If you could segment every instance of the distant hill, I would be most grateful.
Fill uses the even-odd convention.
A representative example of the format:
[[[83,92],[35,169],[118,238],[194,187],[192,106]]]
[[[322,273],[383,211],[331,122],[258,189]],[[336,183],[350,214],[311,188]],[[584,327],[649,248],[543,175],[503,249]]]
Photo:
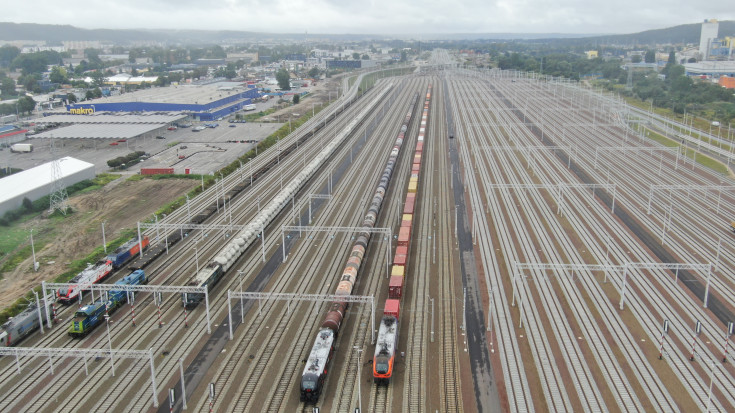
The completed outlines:
[[[644,45],[693,43],[698,44],[700,39],[701,31],[701,23],[693,23],[660,29],[650,30],[632,34],[627,34],[609,35],[588,37],[577,39],[544,39],[554,43],[575,44],[587,44],[592,43],[596,44],[617,45]],[[719,21],[719,37],[731,36],[735,35],[735,21]]]
[[[241,31],[183,30],[151,29],[83,29],[68,25],[54,25],[0,22],[0,40],[8,41],[21,40],[43,40],[50,44],[55,44],[63,40],[77,41],[86,40],[96,40],[123,45],[129,43],[145,41],[173,44],[206,44],[230,42],[281,41],[303,41],[306,36],[311,40],[329,40],[356,41],[402,39],[447,40],[477,40],[481,39],[504,40],[514,40],[573,45],[593,44],[644,45],[670,43],[698,43],[701,30],[701,23],[695,23],[631,34],[605,35],[594,35],[551,33],[479,33],[390,35],[338,34],[312,34],[264,33]],[[735,21],[719,21],[719,36],[735,35]]]

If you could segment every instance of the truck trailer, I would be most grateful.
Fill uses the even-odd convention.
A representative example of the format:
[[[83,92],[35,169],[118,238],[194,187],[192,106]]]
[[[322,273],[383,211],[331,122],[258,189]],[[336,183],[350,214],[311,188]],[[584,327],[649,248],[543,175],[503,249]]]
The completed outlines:
[[[25,153],[32,152],[33,150],[33,145],[31,144],[25,144],[19,143],[17,144],[12,144],[10,148],[11,152],[16,153]]]

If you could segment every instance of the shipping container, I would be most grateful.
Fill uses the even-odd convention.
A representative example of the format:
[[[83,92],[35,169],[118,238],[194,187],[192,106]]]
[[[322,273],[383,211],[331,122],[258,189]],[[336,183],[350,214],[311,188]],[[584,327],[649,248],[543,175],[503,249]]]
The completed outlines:
[[[141,168],[140,173],[142,175],[148,175],[169,174],[173,174],[175,169],[171,168]]]
[[[407,259],[408,249],[406,246],[397,246],[393,262],[394,265],[401,265],[405,267],[407,263]]]
[[[414,214],[403,214],[402,219],[401,226],[411,226],[413,215]]]
[[[389,291],[388,295],[390,299],[399,299],[402,297],[402,293],[404,281],[404,276],[391,276],[389,283]]]
[[[423,151],[424,143],[423,141],[418,141],[416,147],[416,153],[422,154]]]
[[[406,203],[405,201],[403,213],[408,213],[413,214],[414,212],[415,204],[415,200],[416,194],[414,193],[408,193],[406,197]]]
[[[414,158],[412,163],[415,164],[421,164],[421,159],[422,155],[420,153],[416,153],[415,155],[414,153]]]
[[[401,277],[405,276],[405,267],[402,265],[393,265],[391,269],[391,277],[394,276],[401,276]]]
[[[413,179],[415,178],[412,178],[412,181],[409,182],[408,188],[408,192],[411,193],[416,193],[417,191],[418,186],[418,182],[414,180]]]
[[[400,301],[396,299],[387,299],[385,304],[384,311],[384,315],[390,315],[399,318],[400,310]]]
[[[404,246],[408,247],[409,246],[410,238],[410,232],[411,228],[409,227],[401,227],[399,233],[398,242],[398,246]]]

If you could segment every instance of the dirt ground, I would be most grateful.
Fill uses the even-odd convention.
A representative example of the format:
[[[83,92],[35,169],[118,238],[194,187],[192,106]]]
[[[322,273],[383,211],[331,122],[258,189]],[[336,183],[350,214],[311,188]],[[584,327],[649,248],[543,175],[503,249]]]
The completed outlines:
[[[32,258],[25,259],[14,271],[4,274],[4,279],[0,283],[0,308],[5,308],[32,288],[39,285],[43,280],[49,280],[66,271],[70,262],[88,255],[94,248],[102,245],[102,235],[101,222],[105,222],[105,235],[108,242],[116,238],[125,228],[135,228],[137,221],[150,217],[157,209],[187,192],[200,182],[187,179],[176,179],[156,180],[146,179],[130,183],[122,178],[108,184],[104,187],[89,193],[71,197],[69,201],[75,212],[62,220],[52,220],[38,216],[22,225],[27,229],[33,228],[35,244],[46,241],[46,245],[41,249],[36,248],[36,260],[41,264],[38,273],[32,272]]]
[[[105,235],[108,242],[116,238],[126,228],[134,228],[137,221],[145,219],[163,205],[184,194],[197,185],[199,181],[170,179],[166,180],[143,180],[135,182],[129,182],[122,178],[107,185],[100,190],[87,194],[71,197],[70,203],[76,212],[60,222],[52,222],[48,219],[39,217],[22,224],[25,229],[33,228],[36,245],[41,241],[48,241],[41,250],[36,249],[36,258],[40,265],[38,273],[32,272],[32,258],[25,259],[14,271],[4,274],[0,284],[0,309],[6,307],[44,280],[49,280],[66,271],[68,263],[85,256],[102,243],[101,222],[105,222]],[[336,98],[336,90],[342,87],[342,76],[321,80],[313,92],[296,105],[290,106],[267,116],[287,115],[293,113],[303,115],[311,111],[312,103],[319,105],[328,102],[330,89],[332,101]]]

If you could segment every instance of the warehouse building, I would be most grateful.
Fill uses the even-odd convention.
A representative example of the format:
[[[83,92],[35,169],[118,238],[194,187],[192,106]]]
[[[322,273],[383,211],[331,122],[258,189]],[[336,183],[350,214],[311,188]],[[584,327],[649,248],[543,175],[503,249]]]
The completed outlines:
[[[251,104],[253,99],[260,96],[254,85],[242,85],[239,89],[223,90],[218,83],[203,85],[175,85],[163,88],[153,88],[115,96],[101,98],[96,100],[67,106],[67,112],[75,114],[91,114],[97,112],[123,112],[136,113],[159,112],[177,112],[184,113],[194,120],[205,121],[211,121],[234,113]]]
[[[24,129],[19,129],[11,125],[5,126],[0,126],[0,148],[4,147],[8,147],[15,143],[21,142],[26,139],[26,134],[28,131]]]
[[[27,170],[0,179],[0,215],[22,206],[24,197],[34,201],[50,193],[54,183],[53,178],[53,162],[49,162]],[[95,177],[94,165],[71,157],[64,157],[59,160],[62,181],[65,187]]]

